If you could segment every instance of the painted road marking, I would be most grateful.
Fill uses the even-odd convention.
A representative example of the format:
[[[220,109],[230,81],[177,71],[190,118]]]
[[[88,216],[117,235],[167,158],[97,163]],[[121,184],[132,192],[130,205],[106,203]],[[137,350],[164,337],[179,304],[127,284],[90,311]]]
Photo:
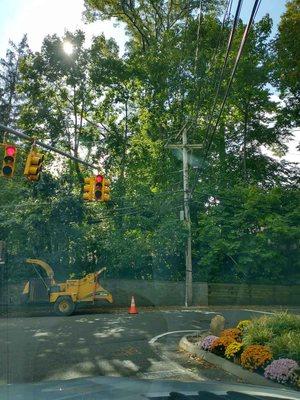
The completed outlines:
[[[196,310],[190,309],[192,310],[186,309],[182,310],[179,311],[181,312],[188,312],[201,313],[207,315],[212,314],[216,314],[216,312],[210,311]]]
[[[199,330],[185,330],[171,331],[163,333],[154,337],[148,341],[149,344],[153,344],[154,343],[159,339],[162,337],[173,334],[178,333],[194,332],[198,332],[199,333],[203,331],[202,329],[202,331],[198,329]]]
[[[265,314],[273,315],[276,313],[272,312],[263,311],[248,309],[243,309],[243,311],[258,313]]]

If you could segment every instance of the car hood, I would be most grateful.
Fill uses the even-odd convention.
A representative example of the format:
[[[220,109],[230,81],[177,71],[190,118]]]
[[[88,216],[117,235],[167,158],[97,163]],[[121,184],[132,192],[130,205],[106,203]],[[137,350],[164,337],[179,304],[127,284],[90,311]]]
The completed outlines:
[[[189,400],[233,400],[288,399],[300,399],[300,394],[296,391],[278,388],[261,387],[243,384],[234,385],[230,384],[209,382],[190,382],[168,381],[138,380],[130,378],[108,377],[94,377],[90,378],[82,378],[70,380],[41,382],[33,384],[13,384],[0,386],[0,400],[31,400],[35,399],[40,400],[107,400],[121,399],[124,400],[144,399],[161,400],[174,399],[178,400],[182,399]]]

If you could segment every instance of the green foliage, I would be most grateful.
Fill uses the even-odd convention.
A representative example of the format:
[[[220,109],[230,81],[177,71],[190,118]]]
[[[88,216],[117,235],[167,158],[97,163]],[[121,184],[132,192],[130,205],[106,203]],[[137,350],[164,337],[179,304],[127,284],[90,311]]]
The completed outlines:
[[[300,318],[298,315],[290,314],[286,312],[280,312],[282,313],[277,313],[266,318],[265,323],[265,325],[273,331],[275,336],[280,335],[285,332],[292,332],[290,331],[300,332]]]
[[[298,126],[300,121],[300,104],[299,100],[300,92],[300,50],[298,44],[300,40],[300,4],[299,0],[292,0],[287,3],[285,12],[282,16],[279,26],[279,32],[274,43],[276,58],[275,71],[275,77],[281,93],[281,97],[285,100],[286,106],[283,111],[283,123],[289,126]]]
[[[278,336],[274,337],[274,339],[270,343],[270,347],[275,358],[289,358],[294,360],[300,363],[300,330],[296,331],[289,331],[291,332],[286,331],[282,334]]]
[[[246,188],[240,185],[227,189],[220,189],[207,199],[207,203],[199,217],[199,235],[197,236],[199,264],[206,272],[206,279],[213,281],[218,281],[222,275],[222,280],[241,282],[253,281],[268,282],[280,279],[286,282],[293,282],[293,278],[299,268],[299,248],[297,244],[299,239],[299,220],[300,214],[298,190],[283,188],[273,188],[269,190],[260,189],[254,186]]]
[[[291,314],[284,312],[269,316],[265,316],[258,319],[254,319],[244,332],[242,341],[245,347],[256,344],[269,346],[272,352],[274,358],[287,357],[299,361],[300,349],[300,316]]]
[[[204,143],[204,150],[197,149],[190,156],[190,167],[201,166],[200,182],[192,196],[191,207],[193,246],[194,280],[250,282],[261,281],[274,282],[295,281],[299,267],[299,191],[296,185],[297,170],[261,154],[261,145],[285,152],[284,142],[289,136],[281,109],[270,97],[270,77],[275,75],[273,48],[269,40],[272,22],[267,16],[255,23],[246,45],[219,129],[213,139],[210,156],[202,166],[205,152],[207,124],[225,51],[224,40],[231,27],[226,23],[218,52],[212,62],[221,31],[220,15],[223,10],[223,1],[204,1],[199,36],[198,56],[195,57],[199,1],[185,2],[160,2],[159,8],[153,1],[127,2],[87,0],[87,18],[115,18],[124,25],[128,35],[126,52],[121,58],[116,42],[101,35],[94,38],[90,46],[86,46],[84,33],[80,31],[48,36],[44,40],[40,51],[34,53],[27,48],[26,39],[8,55],[8,61],[1,63],[1,72],[17,85],[7,85],[0,77],[0,119],[18,122],[18,127],[30,134],[97,165],[112,179],[112,201],[109,205],[83,203],[81,199],[82,179],[91,172],[74,163],[48,153],[41,181],[35,185],[22,180],[22,171],[29,146],[18,143],[17,173],[12,181],[0,179],[0,238],[7,241],[9,265],[7,279],[20,280],[28,274],[22,261],[27,257],[45,258],[53,267],[58,278],[83,274],[107,265],[107,276],[119,278],[164,279],[179,280],[184,278],[184,254],[187,225],[179,220],[179,212],[183,206],[181,152],[171,150],[164,145],[178,142],[178,133],[186,121],[193,121],[189,129],[189,143]],[[233,45],[236,52],[244,27],[240,21]],[[67,56],[62,49],[65,40],[72,42],[75,50]],[[235,61],[230,56],[227,74]],[[191,167],[191,183],[197,177]]]
[[[242,342],[244,343],[245,347],[247,347],[251,345],[263,345],[270,342],[274,336],[274,331],[273,333],[272,329],[265,325],[265,324],[263,320],[254,320],[252,325],[249,326],[243,336]]]

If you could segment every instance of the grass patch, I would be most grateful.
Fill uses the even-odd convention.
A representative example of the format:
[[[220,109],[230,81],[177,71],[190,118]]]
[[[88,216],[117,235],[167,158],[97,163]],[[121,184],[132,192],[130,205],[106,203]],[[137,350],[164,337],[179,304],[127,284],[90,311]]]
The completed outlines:
[[[286,332],[282,335],[274,338],[270,341],[269,346],[273,354],[273,359],[280,358],[290,358],[300,363],[300,332],[290,331],[292,332]]]

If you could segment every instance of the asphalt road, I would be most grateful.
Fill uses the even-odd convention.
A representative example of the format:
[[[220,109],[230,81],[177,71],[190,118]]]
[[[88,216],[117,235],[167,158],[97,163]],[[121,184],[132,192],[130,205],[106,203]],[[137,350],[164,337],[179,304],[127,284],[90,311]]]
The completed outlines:
[[[68,317],[58,317],[50,315],[27,317],[0,318],[0,384],[9,383],[37,382],[46,380],[69,379],[87,376],[119,376],[155,379],[173,379],[189,381],[216,380],[236,383],[236,378],[217,369],[208,364],[193,360],[184,353],[178,351],[178,342],[185,332],[173,332],[189,330],[207,330],[211,319],[216,313],[223,314],[226,319],[227,326],[231,326],[239,320],[259,315],[251,311],[239,310],[162,310],[140,311],[138,315],[128,315],[126,310],[112,313],[98,314],[79,314]],[[155,337],[164,333],[169,333],[156,339]]]

